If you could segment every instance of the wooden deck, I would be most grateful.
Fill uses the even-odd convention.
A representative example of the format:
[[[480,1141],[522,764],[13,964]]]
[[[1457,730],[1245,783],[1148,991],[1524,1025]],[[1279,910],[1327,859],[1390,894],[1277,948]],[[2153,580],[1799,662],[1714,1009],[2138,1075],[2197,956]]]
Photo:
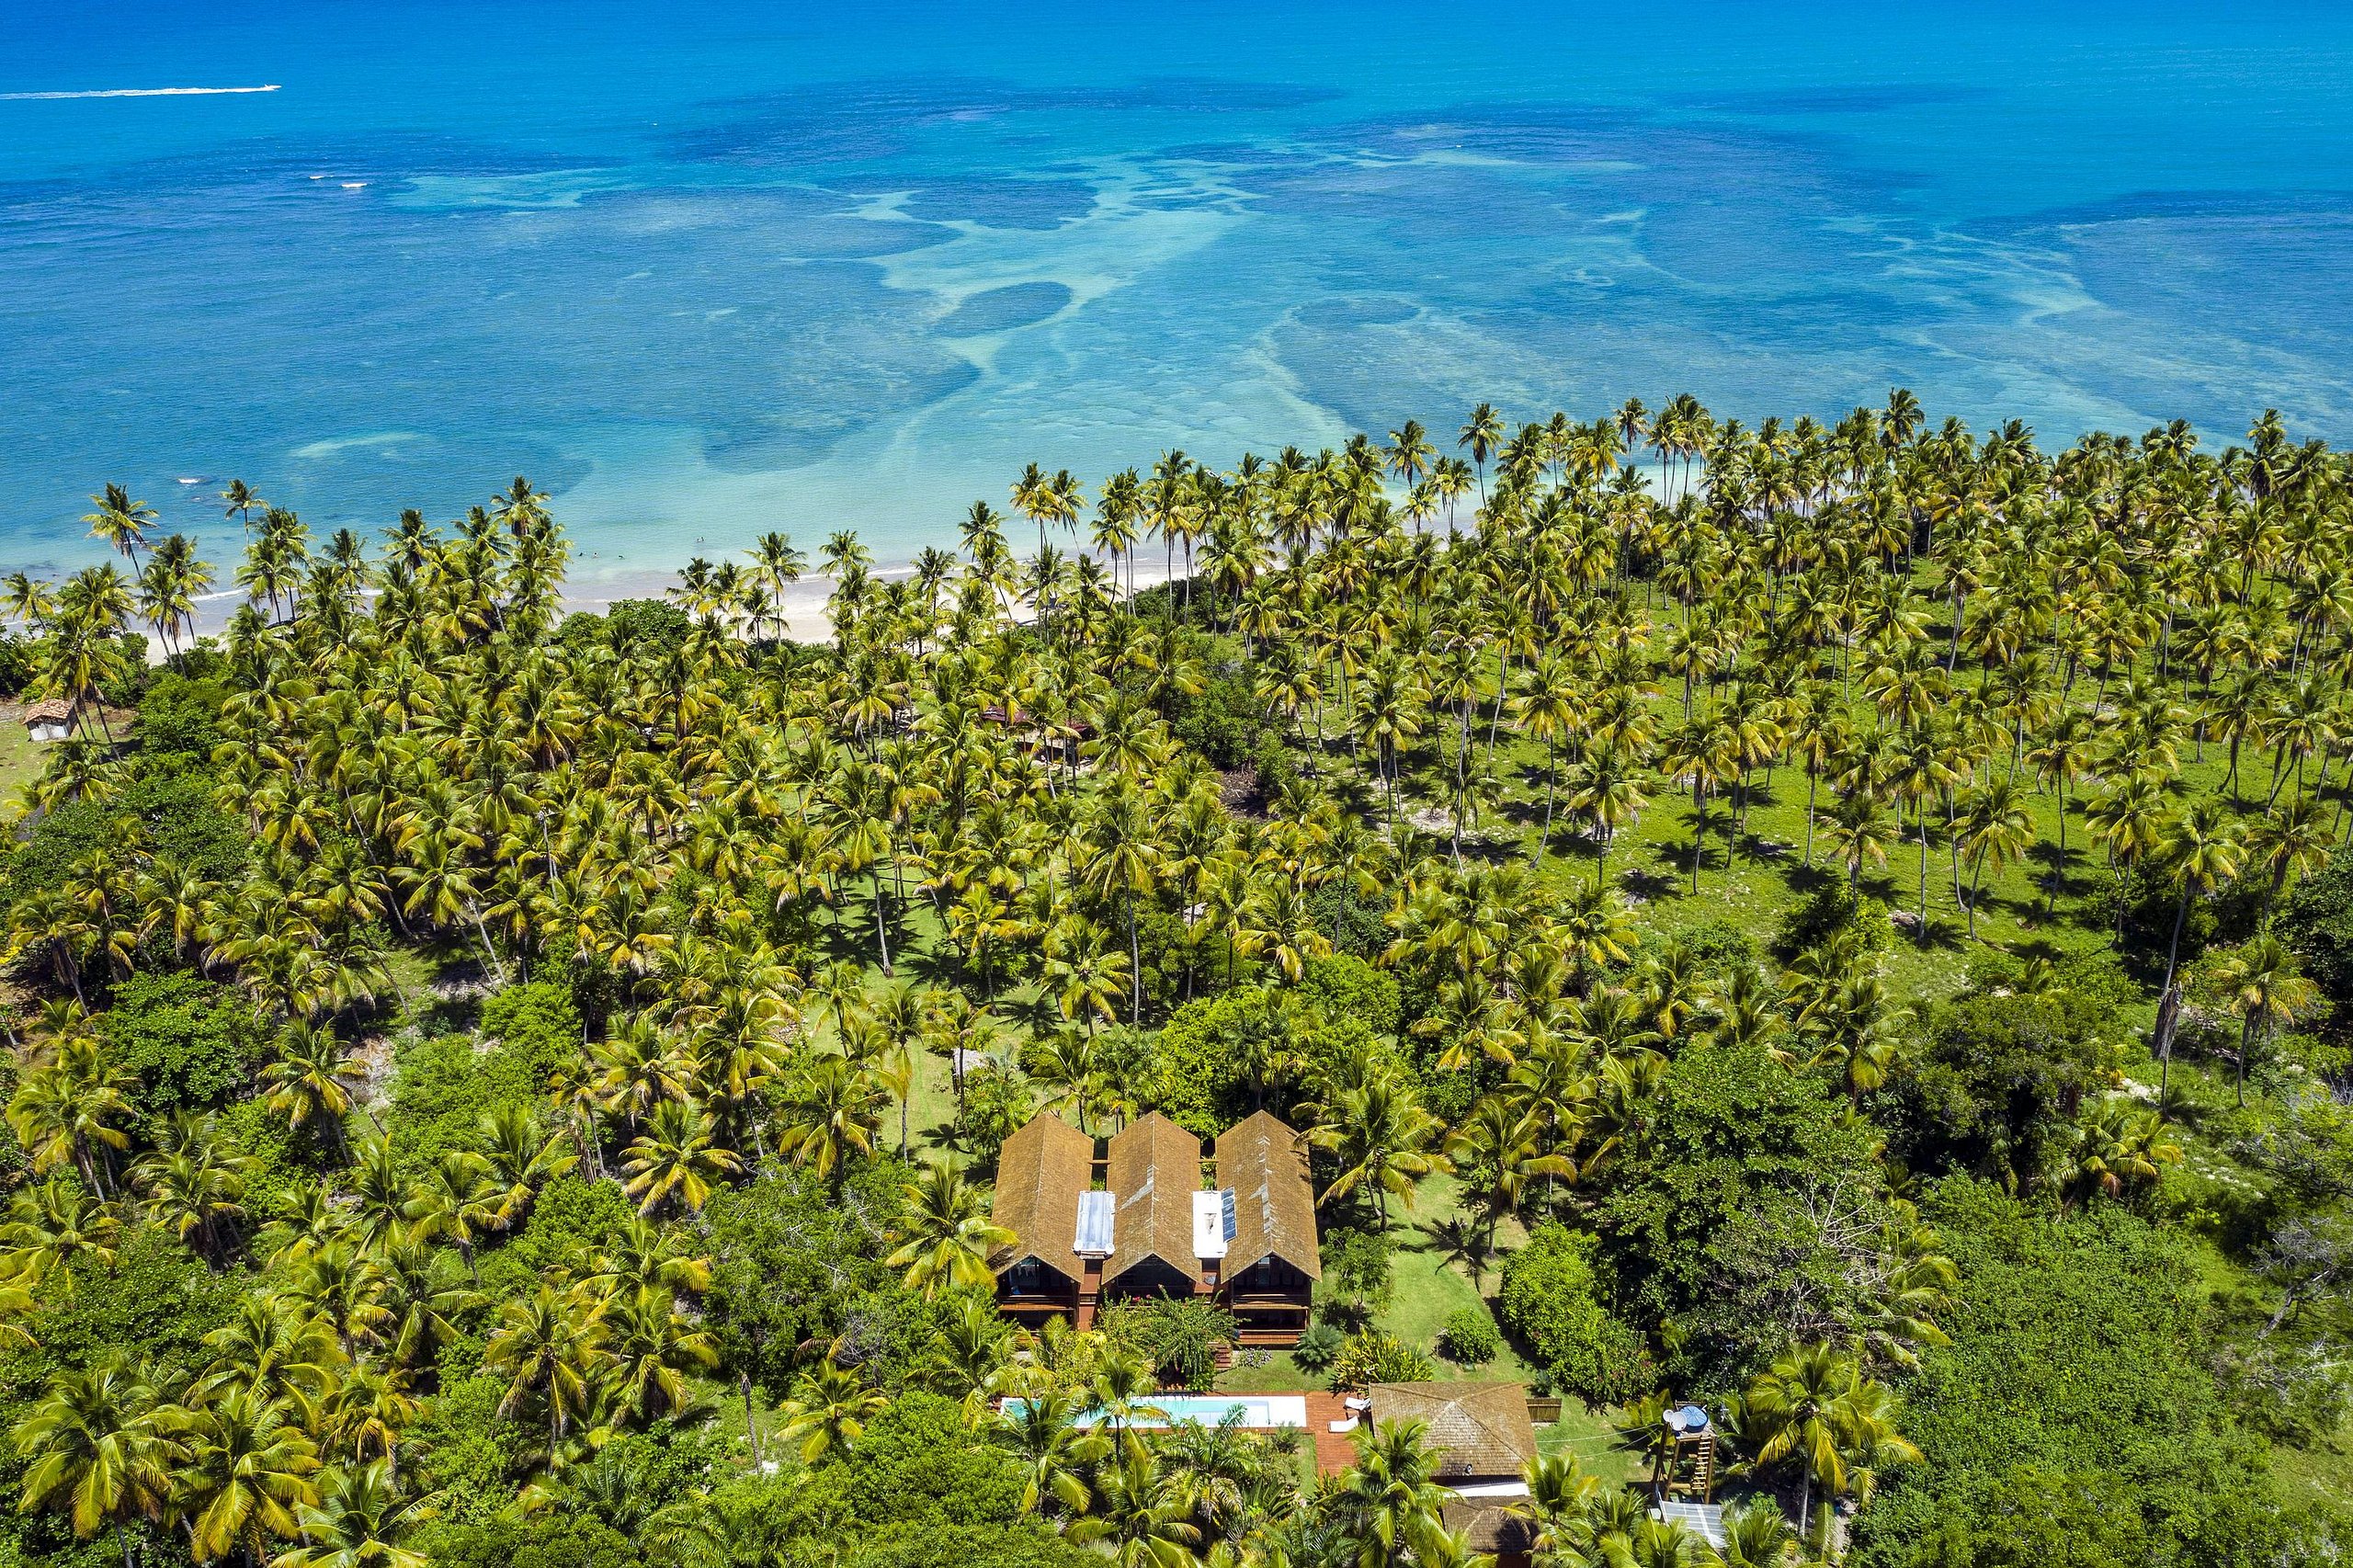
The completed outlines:
[[[1348,1414],[1339,1394],[1321,1391],[1305,1392],[1307,1419],[1313,1442],[1318,1473],[1335,1474],[1352,1468],[1356,1452],[1349,1434],[1331,1432],[1330,1424],[1346,1418]]]

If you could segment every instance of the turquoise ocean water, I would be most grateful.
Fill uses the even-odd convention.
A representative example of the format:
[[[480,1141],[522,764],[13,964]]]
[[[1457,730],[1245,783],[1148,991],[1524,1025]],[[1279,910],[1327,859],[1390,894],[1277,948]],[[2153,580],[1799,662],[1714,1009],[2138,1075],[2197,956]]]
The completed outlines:
[[[835,5],[97,1],[0,8],[0,569],[70,565],[95,554],[75,519],[101,481],[122,480],[223,558],[236,541],[210,496],[233,473],[322,527],[383,524],[407,504],[449,516],[519,472],[556,492],[587,574],[667,567],[782,526],[806,545],[853,526],[886,561],[953,538],[956,516],[1033,460],[1087,479],[1175,446],[1214,462],[1419,418],[1449,433],[1478,398],[1528,416],[1693,392],[1721,415],[1836,414],[1906,383],[1938,415],[2028,420],[2048,442],[2182,415],[2223,438],[2275,403],[2298,435],[2353,435],[2353,7],[2336,6],[1654,3],[1642,7],[1494,5]],[[270,93],[62,96],[270,85]]]

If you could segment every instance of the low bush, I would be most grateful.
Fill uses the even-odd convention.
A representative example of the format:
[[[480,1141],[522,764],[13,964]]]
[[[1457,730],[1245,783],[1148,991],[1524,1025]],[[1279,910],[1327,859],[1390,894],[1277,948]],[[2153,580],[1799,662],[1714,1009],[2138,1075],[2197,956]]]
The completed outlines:
[[[1328,1384],[1335,1392],[1365,1388],[1372,1383],[1424,1381],[1435,1376],[1435,1365],[1425,1352],[1388,1333],[1368,1330],[1349,1337],[1329,1367]]]
[[[1636,1332],[1610,1313],[1599,1300],[1594,1269],[1592,1239],[1553,1222],[1540,1226],[1525,1246],[1506,1259],[1496,1306],[1503,1325],[1559,1388],[1597,1405],[1620,1403],[1647,1391],[1657,1378],[1648,1352]]]
[[[1482,1366],[1495,1358],[1501,1347],[1500,1335],[1492,1316],[1483,1307],[1465,1307],[1449,1315],[1441,1332],[1439,1350],[1447,1358],[1465,1367]]]

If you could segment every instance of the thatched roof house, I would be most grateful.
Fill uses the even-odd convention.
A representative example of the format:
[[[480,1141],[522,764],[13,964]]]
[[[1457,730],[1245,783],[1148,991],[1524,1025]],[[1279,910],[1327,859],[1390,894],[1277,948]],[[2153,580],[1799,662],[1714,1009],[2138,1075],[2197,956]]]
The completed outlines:
[[[1514,1480],[1539,1454],[1524,1387],[1518,1383],[1497,1381],[1475,1383],[1404,1382],[1373,1384],[1366,1391],[1375,1422],[1417,1420],[1426,1424],[1429,1442],[1440,1450],[1438,1478],[1447,1483],[1475,1479]]]
[[[1321,1276],[1315,1211],[1307,1163],[1297,1132],[1263,1109],[1220,1134],[1215,1142],[1216,1185],[1233,1193],[1234,1229],[1222,1262],[1228,1278],[1236,1277],[1269,1256],[1290,1266],[1311,1282]]]
[[[1106,1290],[1152,1290],[1180,1295],[1192,1295],[1199,1268],[1193,1240],[1193,1194],[1200,1188],[1200,1141],[1196,1135],[1155,1111],[1131,1123],[1108,1142],[1108,1186],[1116,1198],[1115,1249],[1103,1268]]]
[[[1017,1265],[1034,1259],[1074,1283],[1082,1277],[1075,1250],[1081,1197],[1091,1187],[1094,1141],[1055,1116],[1040,1114],[1006,1139],[1000,1154],[993,1210],[995,1221],[1016,1234],[1014,1243],[996,1251],[991,1265],[1000,1275]]]

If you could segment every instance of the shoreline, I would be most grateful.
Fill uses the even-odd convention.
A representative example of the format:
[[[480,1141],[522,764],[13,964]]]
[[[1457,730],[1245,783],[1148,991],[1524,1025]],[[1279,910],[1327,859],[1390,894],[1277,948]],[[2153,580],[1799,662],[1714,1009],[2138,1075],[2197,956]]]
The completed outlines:
[[[676,570],[635,569],[567,578],[558,603],[568,613],[604,613],[614,603],[628,600],[663,600],[680,579]],[[810,574],[787,585],[775,607],[785,621],[785,638],[802,643],[828,641],[832,626],[826,608],[835,580],[825,574]],[[192,641],[218,636],[248,596],[233,589],[208,595],[199,600]],[[1165,560],[1139,558],[1133,571],[1135,591],[1141,592],[1182,576],[1181,558],[1172,573]],[[151,666],[162,665],[167,654],[162,638],[142,621],[127,629],[148,638],[147,661]],[[912,562],[876,563],[870,574],[880,582],[911,577],[915,569]],[[1094,554],[1088,551],[1073,551],[1073,559]]]

